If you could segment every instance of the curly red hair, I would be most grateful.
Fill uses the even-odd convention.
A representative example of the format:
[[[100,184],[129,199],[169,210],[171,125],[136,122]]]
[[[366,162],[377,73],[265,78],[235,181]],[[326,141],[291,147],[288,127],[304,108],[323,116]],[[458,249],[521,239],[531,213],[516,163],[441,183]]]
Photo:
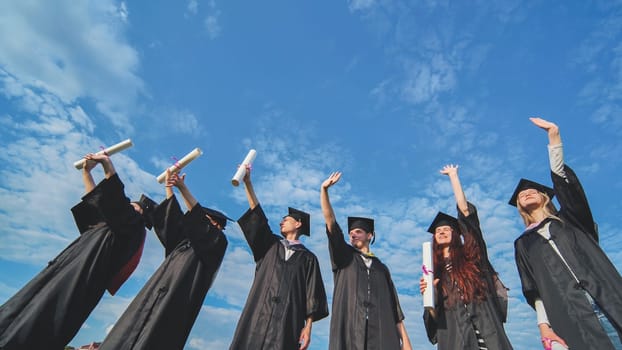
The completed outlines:
[[[469,303],[475,300],[486,300],[486,282],[482,277],[480,265],[481,257],[480,249],[470,234],[461,235],[459,230],[466,230],[465,227],[456,228],[452,227],[452,234],[451,241],[449,245],[449,258],[452,264],[451,273],[445,269],[445,259],[443,255],[443,247],[437,244],[435,239],[433,239],[433,255],[435,271],[439,275],[449,273],[451,280],[455,282],[462,293],[464,303]],[[465,238],[463,244],[461,236]]]

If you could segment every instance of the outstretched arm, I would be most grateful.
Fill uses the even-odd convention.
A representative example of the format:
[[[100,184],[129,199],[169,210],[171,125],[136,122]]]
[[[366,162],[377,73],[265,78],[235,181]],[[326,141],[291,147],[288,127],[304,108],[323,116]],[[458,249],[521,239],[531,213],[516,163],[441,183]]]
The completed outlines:
[[[192,194],[185,183],[186,174],[180,175],[176,173],[171,174],[167,173],[167,179],[166,181],[167,185],[167,189],[170,188],[169,185],[177,187],[180,192],[183,198],[188,211],[192,210],[197,203],[196,198]],[[167,192],[167,199],[168,197],[168,190]]]
[[[245,176],[244,175],[243,181],[245,185],[245,190],[250,209],[254,209],[259,203],[254,190],[251,179],[251,174],[250,176],[251,170],[250,165],[247,165],[247,170]]]
[[[535,118],[529,118],[534,124],[547,132],[549,140],[549,145],[548,145],[550,168],[553,173],[567,180],[567,175],[564,168],[564,162],[563,151],[559,129],[557,125],[541,118]]]
[[[174,181],[171,180],[172,175],[173,173],[167,168],[166,172],[165,183],[165,188],[166,198],[168,199],[174,196],[173,188],[175,185]]]
[[[109,157],[105,154],[97,154],[89,153],[83,158],[86,160],[83,169],[83,180],[85,187],[86,193],[90,192],[95,188],[95,184],[91,174],[91,170],[98,164],[102,164],[103,170],[104,168],[105,178],[108,179],[117,173]]]
[[[336,222],[336,218],[329,197],[328,192],[328,188],[338,182],[341,177],[341,172],[333,172],[321,185],[320,195],[321,207],[329,233]]]
[[[552,146],[556,145],[561,144],[561,138],[558,126],[555,124],[544,119],[537,117],[531,117],[530,120],[537,126],[548,132],[547,133],[549,138],[549,145]]]
[[[449,164],[449,165],[444,166],[440,173],[446,175],[449,177],[452,187],[456,201],[457,205],[459,209],[466,218],[469,215],[468,204],[458,176],[458,165]]]

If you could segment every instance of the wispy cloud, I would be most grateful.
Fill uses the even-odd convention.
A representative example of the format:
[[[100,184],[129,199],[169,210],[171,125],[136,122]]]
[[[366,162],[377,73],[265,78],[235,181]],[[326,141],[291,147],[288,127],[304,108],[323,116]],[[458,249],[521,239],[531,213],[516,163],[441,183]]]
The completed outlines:
[[[187,6],[187,13],[191,15],[196,15],[198,12],[198,1],[196,0],[189,0]]]
[[[207,16],[204,21],[205,28],[210,39],[216,39],[221,35],[222,29],[220,22],[220,17],[221,13],[219,9],[218,9],[214,0],[211,0],[208,4],[208,10],[209,14]]]
[[[2,47],[0,58],[3,68],[18,80],[31,86],[43,89],[58,97],[64,103],[72,104],[81,98],[93,100],[99,111],[111,120],[118,128],[128,128],[129,112],[133,111],[136,100],[144,91],[143,82],[136,74],[139,64],[137,52],[121,37],[128,12],[125,4],[117,5],[111,1],[99,2],[92,6],[85,3],[78,4],[68,1],[60,1],[66,3],[42,3],[8,1],[0,3],[0,40]],[[71,8],[71,11],[57,11],[58,8]],[[59,26],[59,21],[65,25]],[[55,12],[55,16],[48,15]]]

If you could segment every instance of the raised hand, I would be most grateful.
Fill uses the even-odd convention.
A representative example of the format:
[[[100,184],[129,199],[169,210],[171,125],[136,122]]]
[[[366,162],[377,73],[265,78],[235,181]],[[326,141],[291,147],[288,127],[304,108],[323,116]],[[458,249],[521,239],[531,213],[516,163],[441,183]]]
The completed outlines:
[[[243,178],[243,182],[246,184],[251,183],[251,172],[252,168],[250,164],[246,164],[248,165],[243,165],[246,167],[246,171],[244,176]],[[243,166],[242,164],[241,166]]]
[[[184,172],[184,174],[180,176],[179,173],[175,172],[171,173],[167,168],[166,183],[165,187],[179,187],[177,188],[185,187],[185,181],[186,175]]]
[[[553,145],[561,143],[561,139],[559,129],[559,127],[554,123],[538,117],[529,117],[530,121],[535,125],[546,131],[548,135],[550,144]]]
[[[448,176],[457,174],[459,166],[458,165],[448,164],[449,165],[445,165],[440,171],[441,174],[448,175]]]
[[[321,188],[323,189],[327,189],[339,181],[341,177],[342,173],[340,172],[332,172],[329,177],[322,183]]]

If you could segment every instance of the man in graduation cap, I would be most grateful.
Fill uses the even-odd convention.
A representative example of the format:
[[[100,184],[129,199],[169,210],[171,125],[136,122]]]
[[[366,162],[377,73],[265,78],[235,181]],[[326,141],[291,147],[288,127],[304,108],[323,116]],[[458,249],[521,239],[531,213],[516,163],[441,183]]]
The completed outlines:
[[[289,212],[280,222],[281,237],[273,234],[253,189],[249,167],[244,178],[245,189],[250,208],[238,221],[252,252],[256,264],[255,277],[231,344],[230,350],[277,350],[308,349],[311,337],[312,322],[322,319],[328,315],[328,310],[325,290],[316,256],[299,241],[300,235],[310,235],[310,214],[289,207]]]
[[[599,235],[586,196],[577,176],[571,168],[564,162],[561,138],[557,125],[540,118],[530,118],[534,124],[547,132],[549,141],[548,147],[550,168],[553,189],[530,180],[521,179],[508,203],[516,207],[526,226],[525,231],[514,241],[515,257],[521,281],[523,293],[527,301],[535,310],[543,344],[548,344],[555,341],[574,349],[622,349],[622,278],[599,244]],[[558,212],[551,201],[554,195],[561,206]]]
[[[87,154],[82,172],[82,176],[86,192],[81,202],[71,209],[80,233],[79,237],[50,262],[47,267],[36,276],[0,308],[0,349],[61,349],[74,337],[107,289],[113,296],[139,263],[145,237],[145,225],[149,225],[143,216],[149,209],[147,203],[129,201],[124,192],[124,186],[107,154]],[[106,177],[96,185],[90,172],[98,163],[102,165]]]
[[[165,249],[166,258],[128,307],[100,346],[100,350],[182,349],[201,308],[205,297],[215,278],[224,256],[228,241],[223,233],[228,218],[221,212],[201,206],[185,184],[185,174],[181,175],[167,171],[165,187],[166,198],[159,206],[149,199],[151,205],[155,207],[152,217],[155,232]],[[184,215],[172,187],[177,187],[183,199],[187,210]]]
[[[336,221],[335,215],[328,196],[328,188],[340,180],[341,172],[332,173],[321,185],[321,207],[325,219],[334,280],[334,287],[329,347],[330,350],[379,350],[412,349],[408,335],[403,323],[404,316],[399,303],[399,299],[388,269],[370,250],[370,245],[375,241],[374,221],[368,218],[348,217],[348,232],[351,244],[346,243],[342,230]]]

